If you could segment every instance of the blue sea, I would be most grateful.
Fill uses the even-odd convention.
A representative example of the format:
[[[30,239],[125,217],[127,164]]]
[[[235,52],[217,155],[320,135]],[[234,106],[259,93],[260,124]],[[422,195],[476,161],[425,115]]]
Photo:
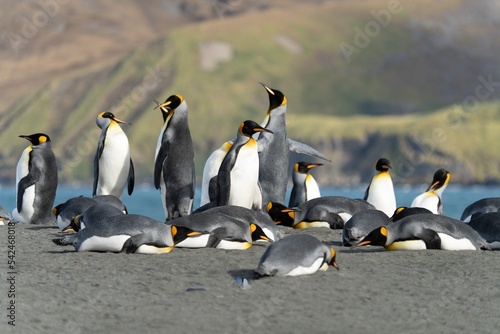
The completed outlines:
[[[459,219],[466,206],[477,200],[487,197],[500,197],[500,187],[484,186],[467,186],[449,185],[443,194],[444,215]],[[164,221],[164,214],[159,191],[150,186],[145,185],[136,187],[132,196],[124,195],[123,200],[130,213],[145,215],[158,220]],[[399,187],[395,186],[396,197],[398,206],[409,206],[414,198],[427,189],[425,184],[420,187]],[[82,195],[87,196],[91,196],[92,188],[77,188],[60,186],[57,191],[55,205],[65,202],[67,199]],[[358,188],[321,188],[321,192],[322,196],[342,196],[352,198],[363,198],[365,187]],[[16,204],[14,187],[0,187],[0,204],[11,213]],[[200,189],[196,188],[194,208],[198,208],[200,201]],[[285,205],[288,202],[288,193]]]

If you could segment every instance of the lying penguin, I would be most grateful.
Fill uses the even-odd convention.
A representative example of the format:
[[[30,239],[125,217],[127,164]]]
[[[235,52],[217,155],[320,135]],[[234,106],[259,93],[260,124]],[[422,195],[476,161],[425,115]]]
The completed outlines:
[[[288,208],[279,203],[273,202],[269,202],[266,208],[270,216],[276,224],[292,227],[296,229],[312,227],[328,227],[332,229],[338,229],[343,228],[345,222],[351,218],[354,214],[365,210],[374,209],[374,206],[363,200],[354,199],[338,196],[324,196],[304,202],[296,208]]]
[[[487,241],[491,248],[495,250],[500,250],[500,212],[489,212],[480,215],[472,219],[468,225],[472,228]]]
[[[125,213],[127,213],[127,209],[120,199],[112,195],[100,195],[92,198],[83,196],[75,197],[69,199],[65,202],[58,205],[53,208],[52,211],[56,218],[59,229],[63,230],[70,225],[75,216],[79,215],[91,207],[100,204],[107,204],[115,207],[119,209]]]
[[[326,271],[330,264],[338,270],[339,268],[336,262],[336,253],[334,249],[312,236],[304,234],[294,234],[286,237],[270,245],[266,250],[260,260],[257,269],[255,270],[256,278],[264,276],[295,276],[313,274],[319,270]]]
[[[500,212],[500,197],[493,197],[491,198],[484,198],[477,201],[471,204],[465,208],[461,216],[460,220],[466,222],[470,222],[474,218],[482,214],[492,212]]]
[[[460,221],[451,218],[446,216],[425,213],[419,214],[411,215],[402,219],[395,223],[379,227],[368,234],[357,246],[372,245],[382,246],[389,250],[416,250],[431,249],[454,250],[491,250],[491,248],[483,237],[480,236],[474,229]]]
[[[269,240],[273,242],[281,239],[283,235],[277,226],[268,214],[238,206],[218,206],[204,211],[204,213],[224,215],[224,216],[239,220],[247,225],[254,224],[260,229]],[[262,241],[262,238],[258,237],[257,233],[258,229],[255,229],[253,240],[256,241]]]
[[[201,234],[186,227],[177,227],[172,225],[168,225],[145,216],[132,214],[120,215],[107,218],[105,223],[88,226],[76,233],[52,240],[58,245],[73,245],[78,252],[88,251],[103,252],[121,252],[147,254],[158,254],[170,252],[173,246],[189,237]]]
[[[189,237],[175,245],[178,247],[193,248],[202,248],[206,247],[210,248],[231,249],[246,249],[251,247],[253,241],[257,241],[261,240],[268,241],[272,241],[276,239],[269,229],[263,228],[257,224],[242,220],[216,210],[206,211],[177,218],[171,221],[176,227],[185,227],[195,231],[200,232],[200,235]]]

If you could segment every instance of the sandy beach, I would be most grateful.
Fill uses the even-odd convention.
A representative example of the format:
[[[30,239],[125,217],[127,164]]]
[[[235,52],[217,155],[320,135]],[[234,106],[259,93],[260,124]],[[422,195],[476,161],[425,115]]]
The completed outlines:
[[[166,255],[150,255],[99,253],[76,253],[72,247],[59,247],[50,240],[60,235],[55,226],[16,225],[15,230],[15,298],[9,298],[8,293],[12,286],[8,272],[7,226],[1,226],[2,281],[0,285],[1,333],[197,333],[305,333],[381,333],[389,332],[412,333],[496,333],[499,327],[500,291],[496,277],[500,271],[500,252],[464,251],[421,251],[389,252],[376,247],[352,249],[339,246],[341,231],[322,228],[302,230],[287,230],[287,233],[307,233],[335,246],[340,272],[331,267],[328,271],[300,277],[275,277],[249,281],[242,285],[237,283],[233,276],[249,277],[267,246],[258,243],[246,251],[228,251],[213,249],[175,249]],[[15,327],[9,325],[9,306],[13,299],[15,303]]]

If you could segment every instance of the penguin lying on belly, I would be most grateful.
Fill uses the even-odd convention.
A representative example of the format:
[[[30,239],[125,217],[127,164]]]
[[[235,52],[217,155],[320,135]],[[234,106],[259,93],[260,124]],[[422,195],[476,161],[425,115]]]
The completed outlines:
[[[297,234],[288,236],[270,245],[266,250],[260,260],[257,269],[255,270],[256,278],[264,276],[295,276],[313,274],[319,270],[326,271],[330,265],[339,270],[336,260],[336,253],[333,247],[328,246],[312,236],[304,234]]]
[[[268,213],[276,224],[293,227],[294,229],[313,227],[328,227],[334,229],[338,229],[343,228],[345,222],[349,220],[354,214],[364,210],[375,209],[372,205],[363,200],[353,199],[340,196],[323,196],[303,203],[296,208],[288,208],[279,203],[271,202],[267,204],[266,208]]]
[[[177,227],[160,222],[145,216],[132,214],[124,214],[110,217],[97,224],[87,227],[74,234],[51,240],[56,244],[62,246],[69,245],[73,245],[78,252],[86,251],[105,252],[121,252],[147,254],[160,254],[170,252],[175,244],[182,241],[186,238],[191,236],[200,234],[200,232],[195,232],[185,227]]]
[[[368,234],[357,246],[373,245],[382,246],[389,250],[416,250],[431,249],[454,250],[491,250],[491,248],[483,237],[480,236],[474,229],[460,221],[445,216],[425,213],[419,214],[411,215],[391,224],[377,228]]]

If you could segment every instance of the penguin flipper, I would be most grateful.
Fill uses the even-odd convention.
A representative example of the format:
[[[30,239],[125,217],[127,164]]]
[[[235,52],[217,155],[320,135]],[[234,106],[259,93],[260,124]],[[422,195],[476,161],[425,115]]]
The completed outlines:
[[[419,232],[415,234],[416,239],[421,239],[425,244],[427,249],[441,249],[441,239],[436,231],[435,231],[431,229],[427,229],[423,228]]]
[[[369,191],[371,185],[371,181],[370,183],[365,191],[363,199],[364,200],[366,201],[368,199]]]
[[[210,202],[212,202],[216,200],[217,196],[217,176],[214,176],[210,179],[208,189],[209,198]]]
[[[147,236],[146,234],[137,234],[130,237],[130,238],[126,240],[120,252],[124,252],[128,254],[133,253],[135,253],[140,246],[146,244],[150,241]]]
[[[170,142],[166,142],[161,145],[161,146],[159,150],[155,161],[154,174],[154,184],[156,189],[159,189],[160,187],[161,174],[163,169],[163,165],[166,158],[167,158],[170,145]]]
[[[96,151],[96,154],[94,158],[94,178],[92,195],[93,197],[96,196],[96,193],[99,175],[99,153],[98,155],[99,149],[97,153]]]
[[[312,156],[331,162],[331,160],[323,154],[308,145],[294,140],[289,138],[287,138],[288,142],[289,150],[295,152],[295,153],[304,154],[311,156]]]
[[[134,188],[135,178],[134,166],[131,157],[130,159],[130,165],[128,177],[128,195],[130,196],[133,192]]]
[[[224,159],[219,170],[217,177],[217,187],[216,192],[217,198],[216,202],[218,206],[223,206],[228,204],[229,202],[231,186],[231,170],[234,165],[234,159]]]
[[[22,211],[22,208],[24,193],[27,188],[35,184],[36,177],[35,174],[37,173],[34,168],[32,172],[31,172],[20,180],[17,187],[18,188],[17,195],[17,211],[20,212]]]

